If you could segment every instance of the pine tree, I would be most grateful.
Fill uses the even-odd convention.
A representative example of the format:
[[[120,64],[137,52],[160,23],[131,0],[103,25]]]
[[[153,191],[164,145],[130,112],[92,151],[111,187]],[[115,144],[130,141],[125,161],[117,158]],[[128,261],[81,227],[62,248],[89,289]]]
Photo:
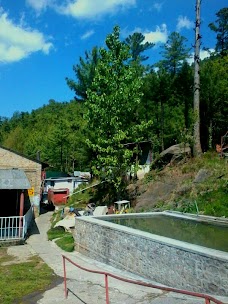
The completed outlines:
[[[163,68],[172,74],[175,75],[180,68],[184,60],[185,60],[190,57],[190,48],[188,48],[185,44],[188,40],[183,36],[176,32],[172,32],[169,36],[167,42],[162,46],[162,50],[163,49],[161,53],[164,59],[162,60],[158,63],[158,67],[162,67]]]
[[[216,13],[216,16],[219,18],[214,22],[216,23],[210,23],[209,25],[210,29],[214,31],[217,35],[217,39],[216,48],[215,46],[216,51],[221,53],[222,56],[225,56],[227,54],[228,50],[228,9],[227,7],[220,10]]]
[[[142,55],[142,53],[149,49],[153,47],[154,45],[153,43],[145,42],[144,43],[145,37],[142,33],[135,32],[133,35],[128,35],[130,36],[126,38],[125,43],[129,46],[131,55],[132,56],[132,60],[135,61],[139,60],[141,62],[147,60],[149,57],[145,55]]]
[[[73,68],[74,71],[76,76],[76,81],[67,77],[66,76],[66,81],[69,88],[75,92],[75,99],[79,101],[85,101],[87,97],[87,91],[90,87],[93,81],[94,76],[95,72],[95,69],[99,59],[99,52],[97,47],[93,47],[92,52],[85,52],[85,58],[84,60],[81,56],[79,59],[79,64],[74,65]]]

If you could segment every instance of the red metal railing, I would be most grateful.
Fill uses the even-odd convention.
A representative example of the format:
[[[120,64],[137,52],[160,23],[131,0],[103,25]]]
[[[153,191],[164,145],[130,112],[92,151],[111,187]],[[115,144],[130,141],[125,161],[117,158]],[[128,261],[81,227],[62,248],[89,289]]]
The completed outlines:
[[[105,284],[106,300],[106,304],[109,304],[109,293],[108,280],[108,276],[113,278],[124,282],[153,288],[171,292],[178,293],[185,295],[187,295],[200,298],[205,299],[205,304],[209,304],[212,302],[211,301],[216,304],[224,304],[224,303],[212,297],[212,296],[200,293],[193,292],[169,287],[158,286],[153,284],[127,279],[117,276],[107,272],[99,271],[88,269],[77,264],[68,258],[66,256],[62,255],[63,259],[64,279],[64,286],[65,298],[67,298],[68,294],[67,284],[66,277],[66,260],[78,268],[91,273],[100,274],[105,276]]]

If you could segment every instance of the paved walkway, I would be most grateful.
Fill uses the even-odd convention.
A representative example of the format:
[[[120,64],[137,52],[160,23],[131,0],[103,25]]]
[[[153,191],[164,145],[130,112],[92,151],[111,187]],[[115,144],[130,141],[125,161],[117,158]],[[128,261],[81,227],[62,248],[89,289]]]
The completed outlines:
[[[26,258],[30,255],[38,254],[46,264],[50,266],[59,277],[61,282],[52,288],[46,291],[41,295],[37,295],[33,298],[29,298],[25,303],[50,304],[58,303],[75,304],[106,304],[105,299],[104,276],[97,274],[89,273],[79,269],[70,263],[66,262],[67,276],[67,286],[70,290],[66,300],[64,294],[62,254],[68,257],[76,263],[89,269],[95,270],[106,271],[119,276],[136,280],[145,281],[141,278],[107,265],[85,257],[77,252],[67,253],[63,251],[52,241],[48,241],[46,233],[50,226],[50,219],[53,212],[48,212],[39,216],[36,220],[34,228],[31,235],[27,240],[25,245],[9,247],[9,253],[18,256]],[[122,282],[109,277],[109,286],[110,304],[189,304],[196,304],[205,303],[203,299],[195,298],[178,294],[140,286]],[[227,304],[228,298],[220,298],[220,300]]]

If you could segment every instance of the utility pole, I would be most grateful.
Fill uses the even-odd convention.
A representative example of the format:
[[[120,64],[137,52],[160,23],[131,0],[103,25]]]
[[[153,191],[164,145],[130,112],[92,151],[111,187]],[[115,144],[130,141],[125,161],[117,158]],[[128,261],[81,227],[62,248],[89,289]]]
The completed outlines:
[[[196,0],[196,6],[195,8],[196,12],[195,31],[194,62],[194,111],[195,117],[194,130],[193,139],[194,137],[193,155],[196,157],[201,155],[202,151],[200,139],[200,38],[201,40],[200,31],[200,12],[201,0]]]

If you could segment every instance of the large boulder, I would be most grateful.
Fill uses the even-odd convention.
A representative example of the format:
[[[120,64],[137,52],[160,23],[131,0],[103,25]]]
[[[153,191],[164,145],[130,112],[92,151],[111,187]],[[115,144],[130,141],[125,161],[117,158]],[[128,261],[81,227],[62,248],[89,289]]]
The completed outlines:
[[[178,144],[171,146],[165,150],[160,153],[158,158],[155,159],[151,166],[152,169],[157,169],[157,168],[161,169],[165,167],[166,165],[170,164],[174,165],[182,162],[185,161],[186,157],[189,157],[191,154],[191,149],[189,144],[188,143],[184,144],[185,143],[182,143]]]
[[[165,150],[160,153],[160,157],[164,157],[165,155],[169,154],[173,156],[184,155],[190,155],[191,153],[191,149],[189,144],[188,143],[184,144],[185,143],[182,143],[178,144],[171,146]]]

